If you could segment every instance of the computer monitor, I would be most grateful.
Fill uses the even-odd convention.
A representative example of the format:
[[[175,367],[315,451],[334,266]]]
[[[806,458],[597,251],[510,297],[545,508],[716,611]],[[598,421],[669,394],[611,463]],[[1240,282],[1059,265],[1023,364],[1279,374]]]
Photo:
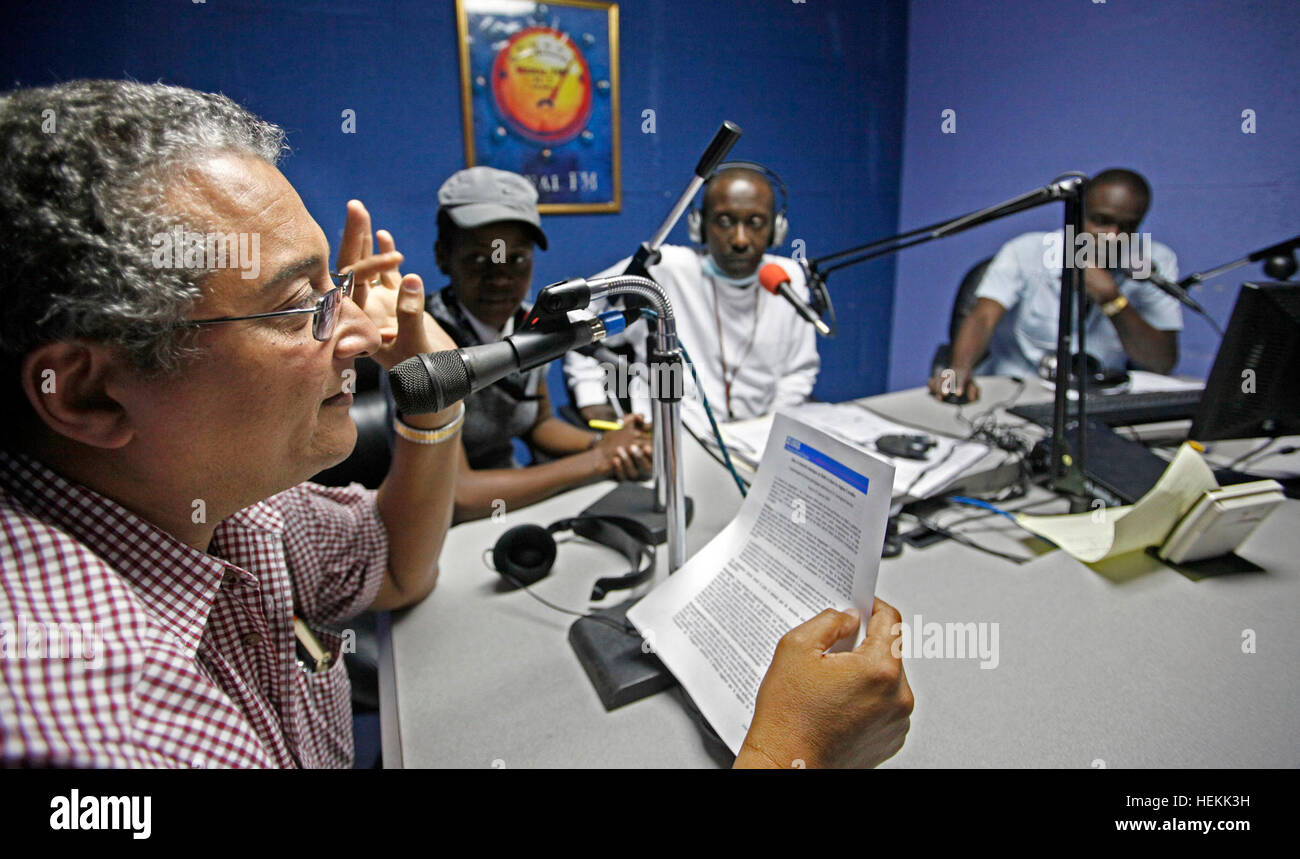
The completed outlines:
[[[1300,283],[1244,283],[1240,292],[1188,435],[1196,441],[1282,436],[1300,434]]]

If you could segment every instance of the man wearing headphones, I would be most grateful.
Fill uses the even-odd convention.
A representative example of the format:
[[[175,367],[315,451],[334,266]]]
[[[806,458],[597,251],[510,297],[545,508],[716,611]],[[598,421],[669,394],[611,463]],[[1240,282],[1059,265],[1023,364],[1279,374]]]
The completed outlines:
[[[806,301],[808,292],[801,269],[793,260],[766,253],[784,242],[787,232],[785,189],[777,175],[753,162],[730,162],[721,166],[704,186],[701,209],[689,212],[690,238],[705,249],[662,245],[660,262],[649,267],[649,274],[665,289],[674,310],[678,336],[692,358],[701,385],[718,420],[736,420],[756,417],[806,400],[814,386],[820,363],[813,329],[781,298],[766,292],[757,282],[761,265],[775,262],[787,271],[793,291]],[[574,403],[586,420],[615,418],[609,397],[627,394],[632,411],[649,415],[649,388],[643,379],[628,379],[626,390],[607,391],[608,373],[596,359],[569,352],[564,366]],[[608,345],[628,344],[634,351],[634,361],[645,364],[646,323],[638,322]],[[684,408],[698,411],[699,399],[688,380]],[[628,263],[625,259],[600,275],[621,273]],[[782,199],[778,208],[774,186],[780,188]]]

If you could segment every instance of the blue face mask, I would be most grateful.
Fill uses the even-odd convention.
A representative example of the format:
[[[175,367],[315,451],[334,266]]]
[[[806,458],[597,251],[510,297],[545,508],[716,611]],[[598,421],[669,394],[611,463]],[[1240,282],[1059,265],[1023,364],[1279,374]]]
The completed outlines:
[[[748,277],[739,279],[730,277],[721,271],[712,257],[706,254],[704,258],[703,267],[704,271],[709,277],[736,287],[744,287],[751,286],[757,282],[758,278],[757,270]]]

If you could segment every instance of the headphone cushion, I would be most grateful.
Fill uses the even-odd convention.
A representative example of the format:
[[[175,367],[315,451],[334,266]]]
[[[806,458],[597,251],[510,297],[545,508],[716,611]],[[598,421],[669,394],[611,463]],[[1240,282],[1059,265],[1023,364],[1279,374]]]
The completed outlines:
[[[543,578],[548,574],[556,559],[557,549],[555,541],[549,530],[537,524],[526,524],[513,527],[505,532],[494,545],[492,553],[494,567],[500,573],[507,574],[525,584],[531,584]]]
[[[768,247],[778,247],[784,244],[788,233],[788,221],[784,213],[778,212],[775,217],[773,225],[773,229]]]

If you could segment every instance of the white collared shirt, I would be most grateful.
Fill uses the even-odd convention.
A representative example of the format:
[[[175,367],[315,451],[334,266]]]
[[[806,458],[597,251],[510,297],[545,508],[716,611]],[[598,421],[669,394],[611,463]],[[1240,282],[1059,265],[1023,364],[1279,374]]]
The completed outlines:
[[[977,373],[1026,377],[1036,376],[1039,362],[1043,355],[1056,349],[1061,283],[1060,252],[1063,241],[1062,231],[1026,233],[1007,242],[989,264],[975,296],[994,300],[1006,309],[989,343],[989,356],[977,369]],[[1119,291],[1149,325],[1160,331],[1176,331],[1182,328],[1181,308],[1177,301],[1147,281],[1136,281],[1120,273],[1116,279]],[[1094,306],[1091,310],[1085,332],[1087,352],[1097,357],[1105,368],[1123,370],[1128,359],[1113,322]],[[1150,254],[1156,271],[1167,280],[1178,280],[1177,259],[1171,248],[1153,241]],[[1056,254],[1053,266],[1048,264],[1054,243]]]
[[[724,357],[732,380],[730,400],[734,419],[751,418],[806,401],[813,388],[820,365],[815,331],[783,298],[766,292],[757,282],[740,287],[707,276],[703,263],[706,253],[689,247],[662,245],[660,263],[650,268],[650,274],[665,290],[673,308],[678,337],[690,355],[717,420],[727,420],[727,399],[722,368]],[[606,403],[606,371],[597,360],[569,352],[563,365],[577,408]],[[800,266],[791,259],[765,254],[760,264],[777,263],[789,274],[792,290],[806,301],[808,292]],[[636,360],[645,363],[646,325],[640,321],[610,343],[630,341],[636,351]],[[652,419],[647,386],[635,379],[628,386],[634,410]],[[683,408],[703,413],[687,370]],[[628,262],[624,260],[597,276],[621,273]]]

